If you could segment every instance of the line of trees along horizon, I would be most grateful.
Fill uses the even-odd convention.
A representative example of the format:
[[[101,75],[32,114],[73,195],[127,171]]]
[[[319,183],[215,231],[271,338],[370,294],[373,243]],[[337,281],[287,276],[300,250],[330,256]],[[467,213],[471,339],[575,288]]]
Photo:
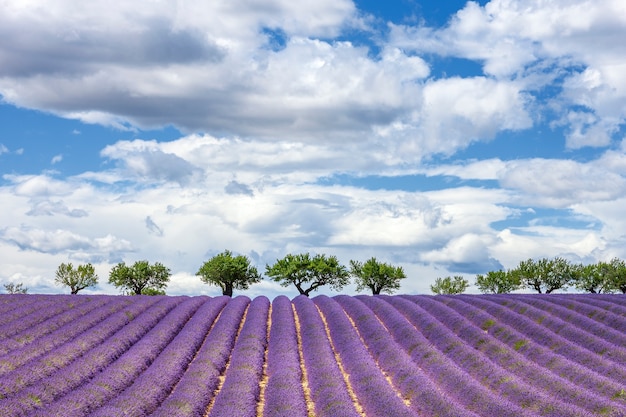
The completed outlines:
[[[565,290],[571,287],[587,293],[619,293],[626,294],[626,262],[618,258],[613,258],[608,262],[602,261],[592,264],[575,264],[561,257],[550,258],[530,259],[522,261],[513,269],[505,270],[490,271],[485,274],[476,274],[475,286],[483,293],[501,294],[508,293],[518,290],[531,290],[540,293],[549,294],[557,290]],[[469,287],[469,282],[461,276],[448,277],[443,278],[439,277],[430,287],[433,294],[461,294]]]
[[[572,287],[584,292],[595,293],[626,293],[626,262],[618,258],[586,265],[573,263],[561,257],[530,259],[520,262],[514,269],[493,271],[476,275],[475,286],[483,293],[501,294],[519,290],[530,290],[547,294]],[[327,286],[336,291],[340,291],[351,282],[355,284],[357,292],[370,291],[374,295],[385,293],[393,294],[400,289],[402,280],[407,278],[403,268],[379,261],[374,256],[364,262],[351,260],[348,267],[340,263],[336,256],[305,253],[289,254],[270,265],[266,265],[265,276],[284,287],[294,286],[301,295],[307,296],[322,287]],[[235,290],[247,290],[252,285],[261,281],[263,277],[247,256],[234,254],[226,249],[205,262],[196,273],[201,281],[220,288],[223,295],[232,296]],[[151,264],[145,259],[130,265],[120,262],[111,269],[108,281],[126,295],[164,295],[171,276],[171,270],[158,262]],[[72,295],[84,289],[98,286],[98,277],[91,263],[75,266],[62,263],[55,272],[55,284],[69,288]],[[470,286],[469,280],[460,275],[437,278],[430,288],[434,294],[463,294]],[[28,289],[21,283],[4,284],[6,292],[10,294],[27,293]]]

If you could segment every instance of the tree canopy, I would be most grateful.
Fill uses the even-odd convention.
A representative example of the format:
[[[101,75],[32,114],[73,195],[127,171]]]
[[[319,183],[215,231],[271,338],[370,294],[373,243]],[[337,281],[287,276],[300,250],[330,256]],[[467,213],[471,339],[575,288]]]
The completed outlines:
[[[469,286],[469,282],[461,276],[457,276],[452,277],[448,276],[444,278],[438,277],[435,281],[435,283],[430,286],[432,292],[439,295],[448,294],[459,294],[464,292]]]
[[[256,268],[250,265],[250,261],[247,257],[242,255],[235,256],[227,250],[206,261],[196,273],[204,283],[219,286],[222,290],[223,295],[232,296],[234,289],[241,290],[248,289],[250,285],[260,281],[261,277]]]
[[[59,285],[70,287],[71,294],[76,294],[83,289],[96,286],[98,282],[98,277],[93,266],[89,263],[84,265],[78,265],[75,270],[71,262],[67,264],[63,263],[58,267],[55,276],[55,283]]]
[[[490,271],[484,275],[480,274],[476,275],[476,285],[482,293],[492,293],[497,294],[508,293],[519,288],[521,284],[518,275],[502,270]]]
[[[370,289],[374,295],[384,292],[391,294],[400,288],[400,280],[407,277],[402,267],[395,267],[385,263],[378,262],[374,256],[364,263],[352,260],[350,262],[350,273],[355,279],[357,286],[357,291],[362,291],[366,289]]]
[[[519,265],[511,271],[519,280],[524,287],[533,289],[539,293],[544,293],[549,294],[555,290],[567,288],[574,281],[574,270],[570,262],[560,256],[552,259],[544,258],[537,260],[529,259],[525,261],[521,261]]]
[[[167,287],[171,274],[170,269],[158,262],[151,266],[148,261],[144,260],[135,262],[132,266],[128,266],[123,262],[117,264],[110,272],[109,279],[109,283],[121,289],[128,294],[137,295],[153,293],[161,294],[163,290]]]
[[[288,254],[283,258],[276,261],[272,266],[266,265],[266,275],[283,286],[294,285],[298,290],[300,294],[308,296],[313,291],[324,285],[328,285],[333,289],[338,291],[349,283],[349,273],[346,267],[340,264],[335,256],[328,257],[323,254],[318,254],[312,257],[307,253],[300,254]]]
[[[23,285],[23,283],[8,283],[3,285],[5,289],[8,294],[27,294],[28,292],[28,288]]]

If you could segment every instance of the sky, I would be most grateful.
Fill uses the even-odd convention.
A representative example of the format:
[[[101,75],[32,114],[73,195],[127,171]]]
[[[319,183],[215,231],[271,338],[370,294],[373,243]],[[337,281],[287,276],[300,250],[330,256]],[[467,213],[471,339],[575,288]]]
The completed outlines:
[[[0,23],[0,283],[23,283],[32,294],[69,292],[54,284],[54,274],[60,263],[94,264],[100,284],[82,293],[120,293],[107,282],[110,269],[119,262],[160,262],[172,270],[168,295],[220,295],[220,289],[203,284],[195,274],[204,262],[224,250],[247,256],[260,272],[286,254],[307,252],[337,256],[344,265],[373,257],[406,270],[400,293],[427,293],[437,277],[461,275],[474,285],[476,274],[516,267],[521,260],[560,256],[578,264],[626,257],[626,26],[626,4],[621,0],[514,0],[429,2],[412,0],[320,0],[300,3],[289,0],[141,1],[1,0]],[[266,279],[237,295],[296,296],[297,291]],[[355,294],[354,284],[341,292]],[[318,293],[337,294],[328,288]]]

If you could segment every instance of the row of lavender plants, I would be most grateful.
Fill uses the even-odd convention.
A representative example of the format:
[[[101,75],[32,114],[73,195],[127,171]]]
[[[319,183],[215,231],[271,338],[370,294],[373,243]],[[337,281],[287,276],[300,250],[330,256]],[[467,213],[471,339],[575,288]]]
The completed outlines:
[[[2,299],[0,327],[8,329],[11,334],[0,339],[0,415],[9,417],[78,416],[232,417],[369,416],[409,417],[548,416],[626,416],[626,335],[626,302],[611,295],[560,295],[551,297],[509,294],[472,296],[356,296],[278,297],[271,302],[265,297],[153,297],[93,296],[89,297],[39,296],[39,308],[24,297]],[[11,325],[20,326],[15,310],[25,315],[30,325],[11,332]]]

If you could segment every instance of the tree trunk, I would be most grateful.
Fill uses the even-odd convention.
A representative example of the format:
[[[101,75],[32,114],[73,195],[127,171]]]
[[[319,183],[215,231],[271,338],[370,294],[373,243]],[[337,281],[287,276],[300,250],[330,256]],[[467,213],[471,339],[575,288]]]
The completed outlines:
[[[227,284],[226,284],[223,290],[223,295],[227,296],[232,297],[233,293],[233,285]]]

